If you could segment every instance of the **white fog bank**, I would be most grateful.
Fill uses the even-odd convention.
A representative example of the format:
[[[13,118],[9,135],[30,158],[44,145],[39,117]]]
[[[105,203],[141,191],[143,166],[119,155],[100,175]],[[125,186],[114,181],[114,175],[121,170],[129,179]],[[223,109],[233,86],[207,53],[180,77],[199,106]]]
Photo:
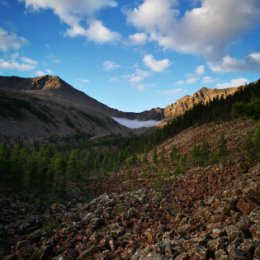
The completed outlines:
[[[151,120],[143,121],[135,119],[133,120],[124,118],[112,117],[115,121],[122,125],[132,129],[137,128],[148,127],[152,127],[157,125],[160,121]]]

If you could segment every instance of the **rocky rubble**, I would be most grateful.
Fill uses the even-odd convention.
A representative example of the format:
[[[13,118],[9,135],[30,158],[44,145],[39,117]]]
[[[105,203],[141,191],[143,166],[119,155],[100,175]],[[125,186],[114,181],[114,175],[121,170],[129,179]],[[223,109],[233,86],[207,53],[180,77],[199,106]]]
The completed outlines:
[[[230,170],[211,167],[199,168],[179,177],[160,190],[146,188],[120,194],[114,193],[105,193],[88,203],[66,204],[54,204],[42,214],[38,216],[38,222],[34,223],[30,221],[20,223],[18,214],[16,223],[1,226],[0,256],[5,260],[49,260],[107,260],[111,259],[130,260],[202,260],[206,259],[227,260],[255,260],[260,259],[260,194],[259,190],[260,174],[260,164],[247,170],[235,167]],[[22,232],[17,231],[25,225]]]

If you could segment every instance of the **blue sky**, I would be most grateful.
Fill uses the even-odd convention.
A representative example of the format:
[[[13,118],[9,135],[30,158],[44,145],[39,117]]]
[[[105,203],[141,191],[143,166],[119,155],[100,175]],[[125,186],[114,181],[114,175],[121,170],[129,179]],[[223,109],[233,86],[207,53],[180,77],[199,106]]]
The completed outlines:
[[[48,74],[58,75],[72,85],[100,101],[112,107],[125,111],[141,111],[156,107],[164,107],[185,95],[191,94],[204,86],[222,88],[239,85],[258,79],[260,74],[260,0],[137,0],[133,1],[105,0],[65,0],[61,1],[45,0],[0,0],[0,75],[13,75],[27,77],[33,77]]]

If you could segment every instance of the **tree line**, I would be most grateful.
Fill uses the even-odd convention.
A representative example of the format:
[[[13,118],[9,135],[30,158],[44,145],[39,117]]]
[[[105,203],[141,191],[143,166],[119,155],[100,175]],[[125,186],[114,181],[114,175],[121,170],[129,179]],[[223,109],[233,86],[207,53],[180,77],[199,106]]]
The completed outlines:
[[[250,117],[258,120],[260,115],[260,81],[247,85],[232,96],[225,98],[215,99],[205,105],[197,105],[192,109],[175,119],[162,129],[154,129],[149,131],[143,135],[126,138],[116,137],[109,139],[92,142],[88,139],[84,141],[78,138],[76,144],[70,145],[57,146],[51,145],[38,145],[35,147],[27,147],[20,141],[13,145],[4,143],[0,143],[0,189],[12,191],[29,191],[33,193],[51,193],[64,195],[72,187],[80,186],[81,183],[88,182],[95,176],[102,177],[104,173],[114,171],[127,162],[131,165],[137,161],[137,154],[141,153],[145,154],[167,139],[172,137],[189,127],[205,123],[227,120],[240,117]],[[192,154],[195,161],[199,165],[206,161],[209,155],[207,142],[193,148]],[[252,161],[257,160],[252,157],[260,154],[255,152],[259,146],[259,127],[254,137],[250,137],[247,141],[248,147],[252,147],[251,156]],[[178,154],[178,151],[171,151],[176,164],[176,169],[181,169],[184,163],[184,159]],[[221,152],[224,156],[226,151],[224,138],[220,139]],[[153,160],[157,160],[155,151]],[[146,162],[148,158],[143,158]]]

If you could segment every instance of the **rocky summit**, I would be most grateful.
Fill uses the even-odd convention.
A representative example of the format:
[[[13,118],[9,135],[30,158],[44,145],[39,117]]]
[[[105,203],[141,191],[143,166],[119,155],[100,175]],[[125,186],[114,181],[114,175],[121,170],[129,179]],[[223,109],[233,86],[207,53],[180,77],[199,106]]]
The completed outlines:
[[[168,260],[172,259],[181,260],[190,259],[195,260],[214,259],[218,260],[233,259],[255,260],[260,259],[260,195],[259,191],[260,179],[260,164],[250,168],[244,167],[242,158],[224,166],[209,166],[205,168],[198,168],[189,173],[179,176],[164,187],[158,190],[144,188],[133,192],[104,194],[87,203],[78,203],[72,202],[65,204],[56,203],[44,210],[40,205],[31,206],[27,204],[22,204],[17,200],[11,204],[8,198],[2,206],[2,216],[7,222],[0,227],[1,237],[0,256],[5,260],[17,259],[62,260],[103,260],[107,259],[138,260]],[[11,222],[16,216],[16,223]]]
[[[229,88],[221,89],[211,89],[204,87],[190,96],[188,95],[178,100],[174,103],[170,105],[165,107],[164,111],[164,115],[166,119],[175,118],[179,116],[184,114],[187,111],[191,109],[196,105],[201,104],[206,104],[214,100],[214,99],[218,99],[222,98],[224,99],[231,95],[233,95],[238,91],[241,89],[238,87]]]

